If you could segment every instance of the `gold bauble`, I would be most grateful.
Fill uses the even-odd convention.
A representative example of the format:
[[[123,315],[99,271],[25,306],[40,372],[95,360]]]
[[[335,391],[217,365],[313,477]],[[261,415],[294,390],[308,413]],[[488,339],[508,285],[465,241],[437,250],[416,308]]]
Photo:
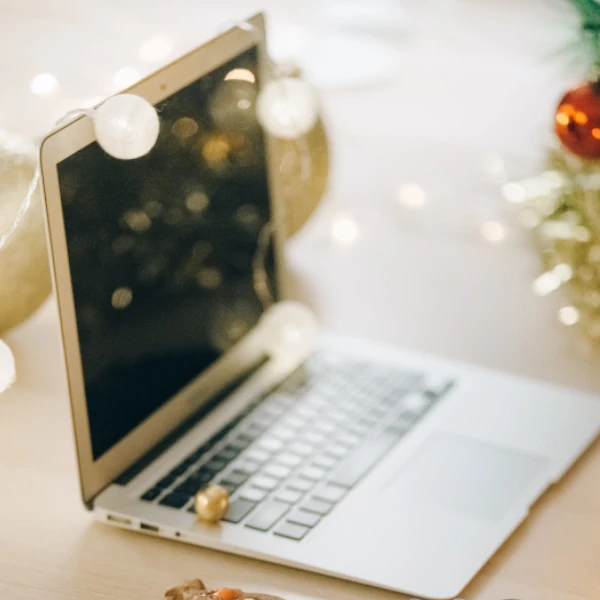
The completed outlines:
[[[210,485],[196,494],[195,503],[196,514],[200,520],[212,523],[216,523],[220,521],[222,517],[226,514],[229,507],[229,496],[227,491],[222,487],[218,485]]]
[[[329,154],[326,133],[322,121],[319,121],[312,131],[299,140],[274,140],[276,153],[280,167],[280,174],[284,205],[284,219],[287,238],[291,237],[308,221],[324,194],[327,185],[329,172]]]
[[[46,239],[39,187],[35,192],[27,209],[12,232],[5,240],[0,249],[0,334],[24,320],[39,307],[52,290],[47,257]],[[33,177],[37,160],[37,152],[34,145],[18,136],[0,130],[0,238],[12,227]]]

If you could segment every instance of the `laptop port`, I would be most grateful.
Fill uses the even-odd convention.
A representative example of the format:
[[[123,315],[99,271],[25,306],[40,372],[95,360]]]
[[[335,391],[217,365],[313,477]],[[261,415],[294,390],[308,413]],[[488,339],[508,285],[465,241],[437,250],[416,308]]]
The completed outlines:
[[[106,517],[107,521],[113,522],[124,525],[131,526],[132,522],[129,518],[123,517],[116,515],[111,514],[107,514]]]
[[[140,523],[140,530],[146,531],[154,533],[159,533],[160,530],[158,526],[148,524],[141,522]]]

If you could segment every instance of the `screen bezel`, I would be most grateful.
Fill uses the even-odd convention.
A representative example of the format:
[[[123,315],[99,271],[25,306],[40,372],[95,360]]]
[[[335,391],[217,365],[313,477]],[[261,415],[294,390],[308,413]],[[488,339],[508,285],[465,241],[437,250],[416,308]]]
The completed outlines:
[[[90,428],[87,411],[84,381],[60,192],[57,164],[96,140],[90,116],[83,116],[47,136],[41,145],[40,160],[51,268],[58,307],[77,452],[81,489],[84,501],[89,506],[96,495],[178,426],[201,408],[202,404],[264,355],[260,336],[247,335],[234,349],[227,352],[202,374],[151,415],[97,460],[93,460]],[[235,27],[124,91],[136,94],[156,104],[255,46],[258,51],[258,66],[260,81],[263,86],[270,76],[265,44],[264,16],[259,14],[246,21],[254,27],[251,32]],[[280,187],[277,168],[273,164],[275,157],[273,140],[265,134],[272,220],[276,223],[274,230],[275,280],[279,297],[283,294],[283,245]]]

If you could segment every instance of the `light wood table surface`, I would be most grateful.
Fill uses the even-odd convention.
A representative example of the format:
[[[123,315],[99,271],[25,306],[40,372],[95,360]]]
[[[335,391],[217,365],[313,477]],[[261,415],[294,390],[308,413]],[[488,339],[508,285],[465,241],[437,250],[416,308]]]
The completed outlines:
[[[334,152],[332,180],[327,204],[289,246],[289,264],[295,280],[294,294],[312,305],[327,329],[382,340],[600,393],[600,355],[580,353],[575,333],[557,324],[556,310],[567,301],[561,296],[540,300],[531,293],[531,281],[539,272],[538,259],[526,239],[512,231],[505,244],[485,244],[467,227],[471,194],[482,191],[465,185],[480,178],[477,161],[491,151],[512,159],[540,147],[536,137],[540,126],[551,122],[553,104],[573,76],[561,61],[548,58],[561,45],[556,34],[565,28],[561,13],[548,13],[544,0],[492,1],[457,0],[456,12],[433,14],[421,0],[406,0],[407,32],[397,43],[402,59],[397,75],[389,82],[354,90],[323,90],[323,99]],[[400,597],[387,592],[116,529],[95,522],[80,504],[65,380],[60,353],[56,309],[52,300],[31,320],[5,337],[16,355],[19,378],[15,387],[0,397],[0,600],[158,600],[168,586],[198,575],[213,586],[229,585],[277,594],[291,600],[366,598],[372,600]],[[104,93],[103,83],[119,66],[132,65],[144,72],[152,68],[139,62],[135,51],[145,37],[164,32],[177,41],[176,54],[191,48],[228,20],[267,7],[280,39],[291,39],[301,25],[309,28],[323,2],[286,0],[152,3],[137,1],[82,3],[71,0],[8,1],[0,6],[4,94],[0,98],[0,126],[40,136],[57,113],[85,98]],[[561,481],[536,504],[530,517],[462,593],[464,600],[600,600],[600,443],[596,443]],[[333,247],[327,239],[331,207],[341,204],[355,216],[361,233],[350,248]],[[428,203],[417,219],[398,212],[394,193],[401,184],[416,182],[426,190]],[[62,87],[50,98],[33,97],[28,84],[37,72],[54,71]]]

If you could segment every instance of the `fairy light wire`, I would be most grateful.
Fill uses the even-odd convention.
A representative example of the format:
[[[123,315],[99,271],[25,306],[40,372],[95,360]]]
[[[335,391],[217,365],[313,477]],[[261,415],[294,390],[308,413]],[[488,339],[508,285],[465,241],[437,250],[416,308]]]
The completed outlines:
[[[39,158],[35,167],[34,174],[29,184],[25,197],[21,202],[19,208],[11,226],[0,236],[0,250],[7,244],[9,239],[19,226],[30,207],[34,195],[38,187],[41,177],[41,172]],[[89,116],[93,115],[93,109],[75,109],[70,111],[57,120],[52,127],[51,132],[55,131],[66,124],[82,116]]]

